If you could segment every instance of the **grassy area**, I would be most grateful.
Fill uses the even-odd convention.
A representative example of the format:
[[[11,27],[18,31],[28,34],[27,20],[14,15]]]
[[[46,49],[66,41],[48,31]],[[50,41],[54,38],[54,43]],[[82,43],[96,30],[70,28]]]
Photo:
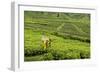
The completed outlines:
[[[90,58],[90,16],[89,14],[73,13],[62,13],[54,12],[56,13],[50,12],[39,12],[25,11],[24,14],[24,57],[24,61],[38,61],[53,60],[57,60],[74,59],[86,59]],[[48,48],[43,48],[43,42],[41,40],[43,33],[51,39],[51,46],[47,47]]]

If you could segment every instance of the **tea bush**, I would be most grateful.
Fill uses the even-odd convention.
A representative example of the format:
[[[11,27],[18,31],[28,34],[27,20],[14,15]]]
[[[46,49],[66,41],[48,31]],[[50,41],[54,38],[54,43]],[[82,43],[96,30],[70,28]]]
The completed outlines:
[[[37,49],[26,49],[24,50],[25,54],[24,52],[25,56],[30,56],[41,55],[48,52],[48,50],[47,49],[39,48]]]
[[[90,58],[90,51],[85,50],[81,50],[80,55],[81,59]]]
[[[62,51],[56,50],[52,50],[51,53],[52,54],[54,58],[52,59],[57,60],[59,60],[64,59],[65,55],[66,54]]]
[[[80,59],[80,53],[74,52],[69,52],[68,54],[67,52],[65,59]]]
[[[43,55],[43,59],[46,60],[53,60],[54,58],[52,54],[51,53],[47,53]]]
[[[25,49],[25,56],[27,57],[31,56],[29,57],[34,56],[34,57],[30,58],[34,60],[34,59],[39,60],[58,60],[71,59],[81,59],[90,58],[90,51],[84,50],[86,51],[82,50],[73,49],[63,50],[56,50],[49,48],[45,49],[42,48],[38,49]],[[30,59],[26,58],[27,61]],[[39,59],[37,59],[38,56]],[[36,58],[36,56],[37,56],[37,57]]]

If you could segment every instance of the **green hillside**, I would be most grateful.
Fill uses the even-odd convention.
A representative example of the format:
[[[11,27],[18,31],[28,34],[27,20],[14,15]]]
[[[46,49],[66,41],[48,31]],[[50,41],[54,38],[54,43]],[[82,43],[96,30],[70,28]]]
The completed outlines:
[[[76,13],[68,13],[50,12],[45,12],[29,11],[25,11],[24,14],[24,47],[25,50],[24,51],[25,61],[31,61],[54,60],[74,59],[83,59],[90,58],[90,14]],[[51,43],[51,47],[49,47],[45,49],[42,47],[42,43],[41,40],[42,34],[44,34],[49,37],[50,37],[52,41]]]

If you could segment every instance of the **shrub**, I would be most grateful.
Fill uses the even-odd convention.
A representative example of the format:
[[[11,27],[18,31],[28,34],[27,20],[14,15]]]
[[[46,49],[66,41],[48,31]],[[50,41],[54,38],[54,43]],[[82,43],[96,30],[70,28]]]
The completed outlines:
[[[84,52],[83,49],[80,53],[80,55],[81,59],[90,58],[90,51],[85,50]]]
[[[80,59],[80,53],[74,52],[69,52],[68,54],[67,52],[65,59]]]
[[[50,51],[52,55],[54,60],[58,60],[71,59],[80,59],[81,58],[80,55],[80,51],[78,50],[73,49],[61,50],[53,50],[53,49]]]
[[[90,58],[90,51],[84,49],[82,50],[74,49],[60,50],[48,48],[46,49],[40,48],[36,49],[38,48],[34,49],[27,49],[23,50],[26,52],[24,53],[26,58],[27,57],[35,56],[33,57],[37,56],[41,56],[39,57],[38,58],[40,58],[42,60],[58,60],[71,59],[83,59]],[[37,58],[38,57],[32,59],[36,59],[39,60]]]
[[[52,59],[57,60],[61,60],[65,58],[65,53],[63,51],[57,50],[52,50],[51,53],[52,54],[54,58]]]
[[[58,36],[58,33],[56,32],[54,32],[52,33],[51,34]]]
[[[32,53],[31,49],[24,49],[24,55],[27,56],[31,56],[32,54]]]
[[[53,60],[54,57],[53,56],[51,53],[47,53],[43,55],[45,61],[46,60]]]
[[[76,36],[69,34],[63,34],[65,33],[61,34],[57,32],[53,32],[52,34],[56,36],[61,37],[65,39],[69,39],[78,40],[78,41],[90,43],[90,39],[88,38],[77,36]]]
[[[34,49],[36,48],[32,49],[25,49],[24,52],[25,56],[31,56],[40,55],[48,52],[47,49],[39,48]]]

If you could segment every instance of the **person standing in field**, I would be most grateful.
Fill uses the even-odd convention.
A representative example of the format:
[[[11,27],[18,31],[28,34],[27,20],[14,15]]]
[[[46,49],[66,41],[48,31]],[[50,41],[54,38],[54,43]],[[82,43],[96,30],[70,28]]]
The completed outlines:
[[[42,35],[41,41],[42,39],[42,45],[44,49],[45,49],[51,46],[51,39],[45,35]]]

